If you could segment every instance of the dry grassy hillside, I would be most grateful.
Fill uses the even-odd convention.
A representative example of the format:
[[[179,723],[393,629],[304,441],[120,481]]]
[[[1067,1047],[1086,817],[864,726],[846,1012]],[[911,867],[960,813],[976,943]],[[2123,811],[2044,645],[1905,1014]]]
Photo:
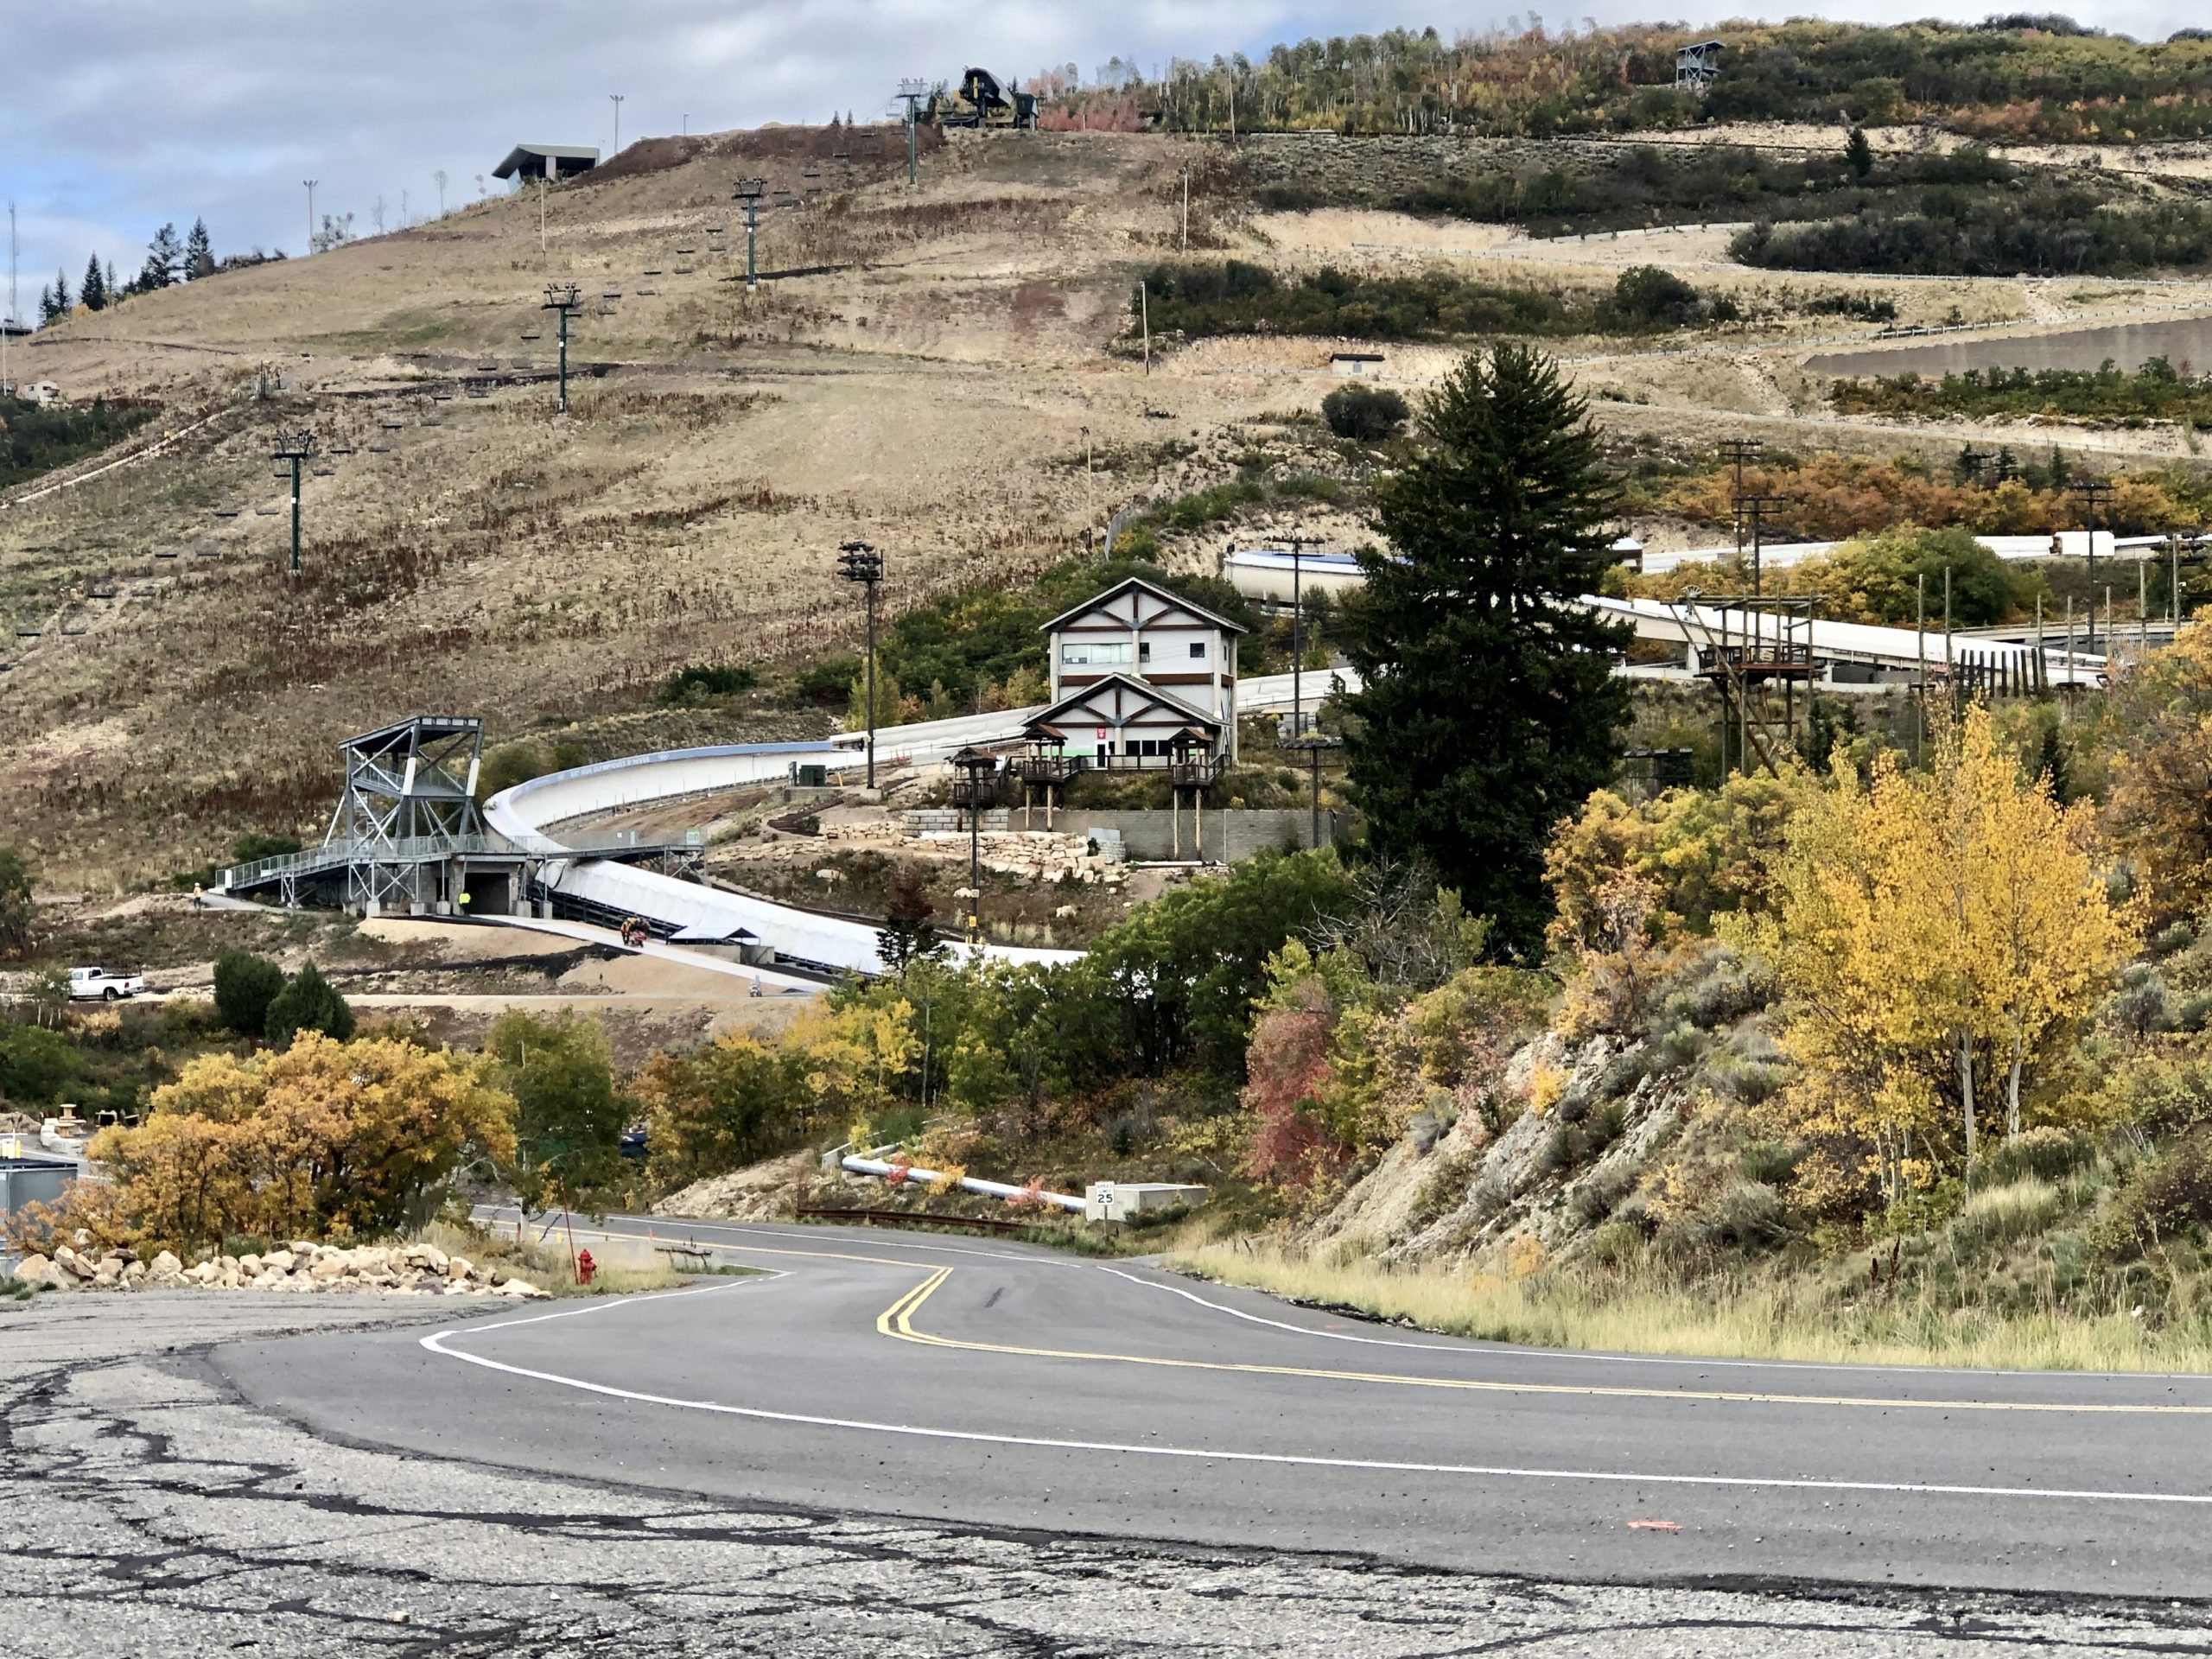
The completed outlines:
[[[827,135],[764,134],[658,146],[668,166],[639,167],[636,150],[590,181],[552,192],[542,255],[536,200],[504,200],[320,257],[228,275],[56,326],[35,340],[35,372],[79,397],[99,391],[160,397],[166,450],[0,512],[0,613],[39,636],[0,640],[0,842],[23,844],[50,882],[132,885],[206,861],[243,829],[302,830],[332,800],[334,741],[347,732],[428,707],[482,714],[497,736],[583,721],[594,747],[627,748],[619,721],[670,669],[694,662],[766,662],[858,633],[858,608],[830,575],[838,543],[861,535],[889,554],[893,607],[935,587],[1055,559],[1081,543],[1089,510],[1082,428],[1100,454],[1099,512],[1152,486],[1150,454],[1237,410],[1219,396],[1192,425],[1146,418],[1150,387],[1099,349],[1121,327],[1122,265],[1154,251],[1167,230],[1171,151],[1147,140],[958,143],[931,157],[921,192],[906,190],[903,144],[830,157]],[[303,425],[341,454],[307,485],[305,572],[285,573],[288,493],[267,457],[277,433]],[[555,420],[543,286],[556,278],[624,298],[573,326],[574,414]],[[745,290],[742,218],[728,201],[733,177],[754,171],[815,201],[770,213],[760,251],[763,271],[817,268]],[[450,394],[464,378],[493,380],[488,397]]]
[[[530,195],[474,205],[426,226],[162,292],[54,325],[29,342],[29,373],[67,391],[154,397],[163,414],[120,453],[22,492],[0,514],[0,843],[22,846],[50,887],[132,888],[219,859],[238,833],[310,831],[335,796],[334,742],[346,733],[429,708],[483,715],[494,739],[562,732],[594,753],[817,729],[826,715],[788,709],[675,717],[650,709],[651,689],[682,664],[775,662],[858,639],[860,607],[831,574],[838,543],[864,536],[888,555],[893,609],[945,586],[1002,578],[1065,556],[1124,504],[1218,480],[1263,450],[1285,467],[1313,464],[1311,414],[1327,389],[1327,340],[1273,336],[1163,348],[1149,372],[1116,340],[1137,270],[1177,248],[1185,167],[1192,172],[1192,247],[1298,270],[1329,263],[1402,273],[1435,265],[1493,282],[1606,289],[1627,263],[1656,260],[1764,305],[1793,281],[1726,266],[1717,229],[1533,244],[1516,232],[1348,209],[1259,214],[1242,201],[1257,161],[1202,141],[1111,134],[931,135],[917,191],[895,131],[788,130],[643,142],[546,202]],[[1688,340],[1559,343],[1610,423],[1699,442],[1749,423],[1788,441],[1908,448],[1914,434],[1834,421],[1795,367],[1810,341],[1869,327],[1803,318]],[[2035,289],[2006,282],[1924,283],[1898,290],[1908,321],[2033,317],[2040,326],[2202,296],[2109,283]],[[305,570],[288,575],[286,493],[267,457],[278,433],[304,427],[330,452],[307,485]],[[575,281],[588,301],[573,331],[573,413],[556,420],[543,289]],[[747,291],[734,179],[768,180],[759,289]],[[1393,347],[1393,372],[1416,381],[1444,369],[1456,347]],[[1177,555],[1196,563],[1218,550],[1211,535]]]

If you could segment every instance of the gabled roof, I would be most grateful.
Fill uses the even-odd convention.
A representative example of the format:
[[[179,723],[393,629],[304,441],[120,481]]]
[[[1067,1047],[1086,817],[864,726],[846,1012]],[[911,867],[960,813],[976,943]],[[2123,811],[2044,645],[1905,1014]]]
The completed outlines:
[[[1224,721],[1198,709],[1160,687],[1127,674],[1116,671],[1075,689],[1032,718],[1025,729],[1034,730],[1059,721],[1103,691],[1120,687],[1207,730],[1220,730]],[[1076,723],[1096,724],[1095,720]]]
[[[1181,610],[1222,630],[1240,635],[1247,629],[1177,594],[1138,577],[1130,577],[1041,625],[1040,631],[1052,633],[1073,619],[1105,607],[1133,588],[1142,590],[1165,604]]]

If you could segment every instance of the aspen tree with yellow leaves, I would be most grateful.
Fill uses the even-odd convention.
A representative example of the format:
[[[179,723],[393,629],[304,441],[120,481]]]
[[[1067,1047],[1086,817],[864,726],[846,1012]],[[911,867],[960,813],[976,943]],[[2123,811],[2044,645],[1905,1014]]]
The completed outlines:
[[[2000,1115],[2008,1136],[2019,1131],[2023,1101],[2041,1069],[2068,1044],[2134,942],[2131,924],[2113,907],[2088,852],[2086,812],[2060,807],[2043,778],[2029,779],[1998,741],[1988,711],[1978,706],[1939,734],[1930,770],[1913,773],[1885,756],[1864,786],[1846,763],[1800,810],[1774,868],[1774,910],[1752,932],[1775,968],[1783,995],[1787,1046],[1804,1068],[1785,1105],[1817,1150],[1800,1179],[1808,1197],[1834,1205],[1871,1180],[1886,1203],[1973,1163],[1984,1125]]]

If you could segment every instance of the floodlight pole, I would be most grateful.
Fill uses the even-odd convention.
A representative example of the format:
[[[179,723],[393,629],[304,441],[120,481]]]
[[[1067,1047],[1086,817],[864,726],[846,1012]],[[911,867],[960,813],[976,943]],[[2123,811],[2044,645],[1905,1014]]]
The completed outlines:
[[[550,284],[546,289],[547,298],[542,308],[556,311],[558,316],[559,361],[556,414],[564,415],[569,411],[567,391],[567,352],[569,317],[582,308],[578,284]]]
[[[1294,698],[1293,735],[1296,738],[1304,736],[1302,706],[1302,555],[1304,547],[1322,545],[1321,537],[1292,536],[1283,538],[1290,550],[1293,561],[1294,584],[1293,604]]]
[[[289,463],[291,486],[291,545],[290,572],[296,576],[302,570],[302,466],[314,453],[313,434],[305,430],[281,435],[271,458]]]
[[[743,204],[746,214],[747,257],[747,285],[749,291],[757,288],[757,273],[755,254],[758,205],[766,190],[765,178],[739,179],[735,184],[733,199]]]
[[[613,149],[610,153],[610,156],[620,152],[620,108],[626,95],[610,94],[610,99],[614,106]]]
[[[313,244],[315,231],[314,193],[319,180],[308,179],[302,181],[308,194],[308,239],[306,252],[311,256],[314,251]]]
[[[874,692],[876,588],[883,575],[883,556],[865,541],[855,539],[840,545],[839,575],[842,579],[863,586],[866,597],[866,648],[864,690],[867,740],[867,787],[872,791],[876,787],[875,753],[875,703]]]

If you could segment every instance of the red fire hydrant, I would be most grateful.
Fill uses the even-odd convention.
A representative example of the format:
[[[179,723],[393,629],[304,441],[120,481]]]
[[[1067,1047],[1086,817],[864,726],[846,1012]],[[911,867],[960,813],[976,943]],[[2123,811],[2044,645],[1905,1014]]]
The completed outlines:
[[[588,1249],[577,1256],[576,1266],[578,1282],[583,1286],[590,1286],[596,1269],[596,1264]]]

